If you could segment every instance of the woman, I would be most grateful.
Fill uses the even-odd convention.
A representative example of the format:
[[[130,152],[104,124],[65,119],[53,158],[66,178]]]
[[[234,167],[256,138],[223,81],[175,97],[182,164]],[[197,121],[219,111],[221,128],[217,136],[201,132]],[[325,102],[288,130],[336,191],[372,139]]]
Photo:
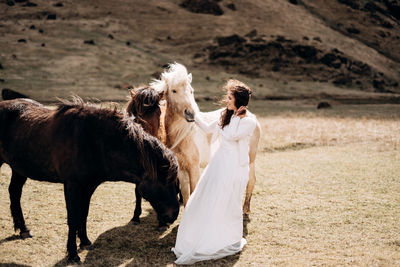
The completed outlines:
[[[198,261],[221,258],[241,251],[246,242],[243,236],[242,198],[247,184],[249,171],[249,140],[256,126],[256,120],[246,115],[246,110],[252,91],[244,84],[236,80],[229,80],[225,86],[227,93],[227,107],[222,111],[220,120],[208,125],[195,115],[195,121],[198,126],[207,133],[213,133],[214,138],[219,135],[220,146],[214,154],[202,175],[184,210],[179,227],[175,247],[171,249],[177,257],[176,264],[192,264]]]

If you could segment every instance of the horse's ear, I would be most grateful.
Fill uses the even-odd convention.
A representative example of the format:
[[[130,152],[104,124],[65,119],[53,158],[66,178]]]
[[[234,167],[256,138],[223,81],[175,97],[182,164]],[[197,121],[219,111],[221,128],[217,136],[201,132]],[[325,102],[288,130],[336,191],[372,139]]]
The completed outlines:
[[[192,75],[190,72],[188,75],[188,82],[191,83],[192,81]]]
[[[131,98],[134,99],[136,94],[135,93],[133,89],[131,89],[129,90]]]

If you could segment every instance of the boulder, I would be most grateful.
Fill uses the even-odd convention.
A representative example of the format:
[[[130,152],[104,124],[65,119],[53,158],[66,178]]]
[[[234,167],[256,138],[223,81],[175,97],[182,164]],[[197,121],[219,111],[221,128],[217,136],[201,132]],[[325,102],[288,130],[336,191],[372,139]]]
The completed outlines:
[[[223,15],[223,11],[219,5],[218,2],[220,1],[216,0],[185,0],[179,5],[182,7],[193,13],[199,13],[217,15]]]
[[[324,102],[320,102],[317,106],[317,109],[323,109],[332,108],[331,104],[327,103],[329,102],[322,101]]]

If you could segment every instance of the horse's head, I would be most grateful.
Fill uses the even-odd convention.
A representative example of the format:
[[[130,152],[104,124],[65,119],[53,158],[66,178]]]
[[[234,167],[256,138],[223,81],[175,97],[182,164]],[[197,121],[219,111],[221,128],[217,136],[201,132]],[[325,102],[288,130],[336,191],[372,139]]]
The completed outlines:
[[[149,202],[156,212],[160,225],[165,225],[168,223],[172,223],[177,219],[179,212],[179,202],[177,198],[178,191],[177,190],[176,183],[172,182],[164,185],[150,180],[151,179],[144,179],[147,181],[144,181],[138,185],[139,190],[143,197]]]
[[[168,70],[167,70],[161,74],[161,79],[153,81],[150,85],[158,91],[163,92],[167,101],[168,109],[172,109],[173,113],[183,117],[189,122],[194,122],[194,113],[200,111],[195,101],[194,96],[194,91],[191,85],[192,79],[192,73],[188,74],[186,69],[182,64],[174,63],[170,64]]]
[[[145,169],[146,167],[144,179],[137,185],[140,192],[145,199],[149,201],[151,205],[157,213],[159,224],[163,225],[174,222],[179,214],[179,208],[180,206],[177,197],[179,190],[177,186],[178,164],[175,156],[172,151],[165,147],[158,139],[154,138],[150,145],[152,147],[147,147],[147,151],[159,151],[151,155],[153,156],[144,162],[143,162]]]
[[[141,87],[130,91],[130,100],[126,110],[128,115],[131,116],[133,115],[135,118],[135,122],[141,124],[146,131],[154,136],[158,136],[158,130],[160,126],[160,120],[161,110],[159,104],[160,99],[163,98],[164,92],[159,92],[150,87]]]

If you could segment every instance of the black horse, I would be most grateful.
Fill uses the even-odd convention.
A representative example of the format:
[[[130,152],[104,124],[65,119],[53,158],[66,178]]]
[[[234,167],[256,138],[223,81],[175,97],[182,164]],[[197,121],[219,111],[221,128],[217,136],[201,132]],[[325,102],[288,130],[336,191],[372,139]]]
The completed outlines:
[[[160,120],[161,110],[159,104],[161,97],[162,99],[163,93],[159,93],[151,87],[146,86],[130,90],[131,100],[126,109],[127,114],[134,117],[134,121],[138,123],[143,127],[145,131],[156,137],[159,137]],[[140,216],[142,212],[141,206],[142,198],[140,191],[137,187],[135,190],[136,205],[135,203],[134,217],[131,219],[131,223],[136,224],[140,224]],[[164,223],[159,221],[159,230],[164,230],[168,226]],[[179,191],[179,187],[177,183],[177,191]]]
[[[161,117],[160,101],[163,97],[163,92],[158,92],[154,89],[148,86],[142,86],[129,91],[131,98],[126,108],[126,112],[134,121],[142,126],[144,130],[152,135],[161,139],[161,135],[164,134],[160,129],[160,115]],[[141,206],[142,198],[137,186],[135,189],[135,206],[134,215],[131,221],[132,225],[140,224],[140,216],[142,212]],[[4,100],[11,100],[19,98],[28,98],[28,97],[18,92],[8,89],[2,89],[2,96]],[[168,225],[163,221],[159,221],[159,231],[165,231]],[[180,192],[177,178],[177,191]]]
[[[161,139],[165,132],[163,132],[163,127],[160,122],[161,113],[160,102],[164,94],[162,91],[161,93],[148,86],[144,86],[130,90],[131,100],[126,109],[127,114],[133,117],[135,122],[139,123],[144,129],[146,131],[152,135]],[[140,223],[140,216],[142,212],[141,205],[142,201],[142,197],[137,187],[135,193],[136,203],[133,217],[130,222],[135,225]],[[166,230],[168,226],[163,222],[159,220],[159,230],[162,231]],[[179,181],[177,178],[176,183],[177,190],[179,193],[181,203],[182,198],[179,187]]]
[[[69,229],[67,247],[69,261],[80,262],[76,246],[76,234],[80,239],[82,248],[92,245],[86,234],[86,224],[90,199],[95,189],[104,181],[124,181],[136,183],[136,187],[141,196],[148,200],[157,213],[160,224],[172,223],[177,217],[179,212],[179,204],[177,199],[176,182],[178,167],[176,159],[172,152],[157,139],[146,132],[126,114],[121,114],[115,110],[103,109],[88,105],[81,100],[61,103],[56,110],[51,110],[32,100],[26,98],[0,102],[0,166],[5,162],[12,168],[12,176],[9,189],[14,228],[20,230],[21,237],[29,237],[30,233],[25,223],[20,204],[20,199],[23,186],[28,176],[34,180],[63,183],[66,203]]]

